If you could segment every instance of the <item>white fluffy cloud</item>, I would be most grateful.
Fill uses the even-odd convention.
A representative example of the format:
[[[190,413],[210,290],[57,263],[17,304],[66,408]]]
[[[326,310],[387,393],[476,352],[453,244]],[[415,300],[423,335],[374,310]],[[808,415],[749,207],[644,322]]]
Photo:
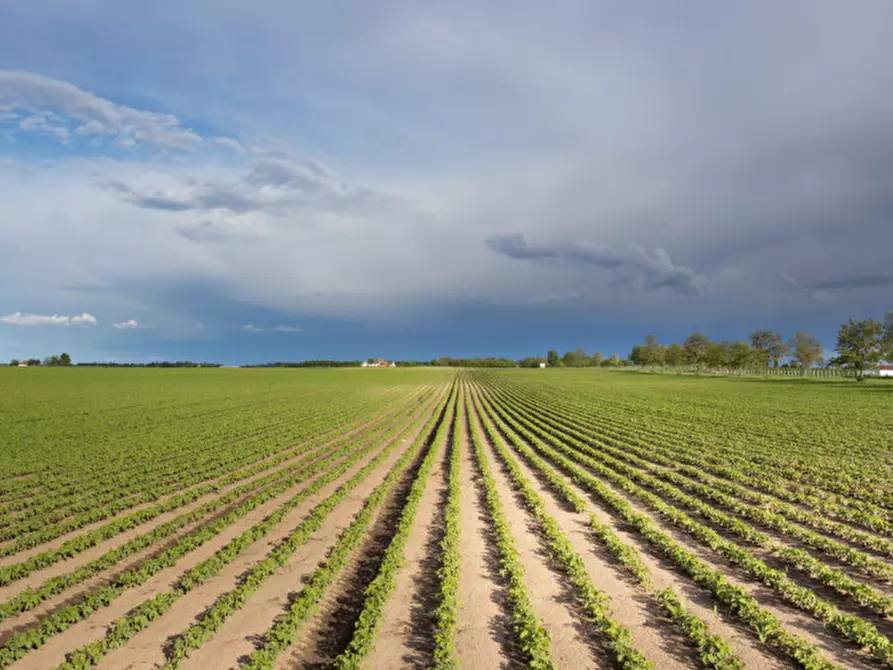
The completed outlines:
[[[134,319],[130,319],[122,322],[117,322],[112,324],[113,328],[120,329],[135,329],[141,327],[141,324]]]
[[[107,136],[113,138],[120,147],[127,148],[146,143],[157,147],[191,150],[202,142],[201,137],[192,130],[182,126],[176,117],[116,104],[79,88],[73,84],[26,71],[0,70],[0,105],[9,110],[22,110],[32,114],[21,121],[20,128],[24,131],[39,130],[53,133],[66,140],[70,131],[64,124],[66,118],[72,122],[74,133],[85,136]],[[46,122],[51,114],[56,123]]]
[[[16,311],[15,313],[0,317],[0,323],[21,326],[42,326],[51,325],[55,326],[88,325],[96,326],[98,322],[94,316],[85,312],[80,315],[73,316],[51,315],[25,314]]]

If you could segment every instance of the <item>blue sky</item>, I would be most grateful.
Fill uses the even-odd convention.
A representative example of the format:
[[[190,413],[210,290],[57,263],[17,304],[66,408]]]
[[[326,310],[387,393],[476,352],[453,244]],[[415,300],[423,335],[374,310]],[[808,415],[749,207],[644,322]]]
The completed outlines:
[[[883,0],[724,3],[690,2],[330,2],[160,0],[144,7],[101,0],[36,0],[0,8],[0,359],[69,351],[77,360],[183,358],[245,363],[281,359],[541,354],[551,348],[625,353],[650,332],[666,343],[698,330],[713,338],[742,338],[756,328],[815,332],[830,349],[838,323],[847,318],[880,317],[893,306],[893,50],[888,40],[893,5]]]

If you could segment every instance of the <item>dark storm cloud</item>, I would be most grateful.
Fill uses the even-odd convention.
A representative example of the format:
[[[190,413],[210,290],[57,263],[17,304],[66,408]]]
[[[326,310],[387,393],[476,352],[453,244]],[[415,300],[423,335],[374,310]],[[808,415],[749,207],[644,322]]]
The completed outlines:
[[[879,273],[844,277],[807,283],[803,284],[803,288],[816,291],[845,290],[854,289],[873,288],[893,286],[893,273]]]
[[[486,240],[486,246],[494,252],[516,260],[525,260],[549,263],[565,263],[571,265],[590,266],[612,271],[615,281],[635,285],[630,276],[642,276],[644,289],[653,290],[664,287],[683,297],[701,297],[707,280],[690,268],[674,265],[664,249],[657,247],[647,250],[636,244],[607,247],[592,246],[573,242],[561,244],[529,244],[521,233],[504,235],[495,235]]]

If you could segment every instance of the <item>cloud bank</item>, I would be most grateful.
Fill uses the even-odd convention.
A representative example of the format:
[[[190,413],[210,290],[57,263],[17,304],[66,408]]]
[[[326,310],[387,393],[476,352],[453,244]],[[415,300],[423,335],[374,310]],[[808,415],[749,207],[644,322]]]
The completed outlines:
[[[76,316],[25,314],[19,312],[0,317],[0,323],[18,326],[57,326],[86,325],[96,326],[98,322],[96,318],[86,312]]]

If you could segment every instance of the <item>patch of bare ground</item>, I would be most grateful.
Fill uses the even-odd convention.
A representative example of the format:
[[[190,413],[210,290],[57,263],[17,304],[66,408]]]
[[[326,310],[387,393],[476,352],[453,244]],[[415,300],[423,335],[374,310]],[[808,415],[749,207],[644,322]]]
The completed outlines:
[[[519,494],[515,491],[504,469],[504,463],[492,452],[492,446],[488,445],[487,449],[493,477],[503,506],[507,523],[515,540],[519,558],[526,571],[525,580],[531,591],[531,599],[534,611],[542,620],[552,639],[552,656],[559,667],[585,668],[590,667],[609,667],[611,662],[598,643],[594,631],[570,584],[551,559],[535,519],[525,509]],[[469,411],[472,422],[479,421],[471,407]]]
[[[226,477],[232,473],[224,473],[164,496],[157,500],[133,506],[115,515],[64,534],[46,543],[0,558],[0,566],[17,563],[42,552],[58,548],[67,541],[135,513],[158,505],[169,499]],[[206,494],[194,501],[158,516],[151,520],[153,525],[159,525],[190,511],[231,490],[288,467],[307,455],[298,453],[291,457],[276,465],[214,492]],[[393,407],[374,413],[372,417],[364,417],[350,424],[348,429],[333,435],[316,449],[329,447],[338,442],[349,438],[394,413]],[[97,556],[143,532],[147,532],[143,523],[123,534],[117,535],[70,560],[80,560],[83,554],[90,554],[92,558],[86,558],[83,562],[91,560]],[[284,452],[297,451],[313,439],[295,445],[289,446],[277,453],[241,467],[245,469],[274,459]],[[11,597],[4,593],[0,589],[0,599]],[[68,562],[70,570],[75,563]],[[126,535],[130,535],[127,539],[121,540]],[[41,576],[38,582],[47,577]]]
[[[26,656],[17,667],[38,669],[54,666],[63,661],[66,653],[104,635],[106,627],[113,621],[146,600],[171,587],[180,576],[199,563],[211,557],[215,552],[272,512],[281,504],[305,488],[321,474],[317,474],[253,510],[229,526],[221,533],[185,556],[173,566],[162,570],[142,585],[125,591],[107,607],[95,612],[89,617],[61,633],[50,638],[45,645]],[[286,522],[294,523],[294,516],[288,515],[273,531],[255,546],[266,552],[274,538],[286,530]]]
[[[375,645],[367,660],[369,667],[391,667],[395,664],[405,667],[430,667],[433,661],[435,622],[435,613],[438,603],[439,578],[437,572],[442,564],[441,542],[444,536],[444,516],[448,491],[447,487],[449,444],[452,435],[448,434],[439,457],[430,471],[427,485],[423,491],[414,525],[404,550],[405,561],[397,574],[395,587],[383,609],[382,622],[376,634]]]
[[[455,645],[458,657],[465,668],[524,668],[523,658],[514,640],[505,584],[499,572],[499,558],[496,549],[496,538],[486,506],[482,480],[473,460],[466,424],[462,426],[459,441],[461,459],[460,480],[460,551],[461,559],[459,591],[459,609]]]
[[[757,600],[764,609],[774,615],[788,632],[798,635],[816,646],[832,662],[847,668],[867,668],[878,667],[863,652],[825,628],[821,622],[784,601],[777,593],[752,577],[742,569],[652,512],[647,507],[618,489],[593,470],[589,470],[592,474],[602,480],[604,484],[626,498],[635,511],[651,518],[655,523],[664,532],[714,569],[721,571],[729,583],[745,589]],[[677,574],[684,575],[682,571],[678,570],[649,544],[639,539],[635,530],[616,517],[612,509],[603,505],[597,496],[581,489],[595,504],[600,511],[599,518],[619,531],[624,531],[624,535],[637,538],[635,544],[642,550],[643,556],[649,555]],[[727,616],[724,607],[718,607],[717,611],[728,625],[733,626],[753,639],[754,633],[748,628],[740,625],[733,617]],[[737,652],[743,636],[728,638],[735,643]],[[688,596],[694,603],[698,603],[689,593],[679,593]],[[773,652],[767,647],[762,647],[768,654]],[[778,660],[787,664],[787,659]]]
[[[411,466],[404,471],[395,487],[379,510],[365,538],[348,563],[329,587],[305,626],[297,634],[295,643],[278,657],[276,668],[302,667],[306,669],[327,668],[350,641],[356,621],[362,607],[365,588],[375,577],[407,499],[413,481],[430,446],[426,446],[416,456]],[[307,576],[303,575],[291,579],[292,594],[288,597],[288,603],[300,589],[294,590],[294,586]],[[349,516],[344,521],[346,526],[352,520]]]
[[[286,538],[309,514],[315,506],[333,494],[335,490],[374,458],[376,450],[352,465],[344,475],[301,503],[261,542],[255,544],[215,576],[180,600],[162,618],[130,640],[127,646],[108,655],[100,668],[152,668],[164,662],[166,652],[173,639],[196,621],[223,594],[232,589],[252,566],[266,557],[270,549]],[[282,582],[303,571],[312,572],[336,538],[339,527],[331,523],[333,519],[348,515],[347,524],[354,511],[361,503],[347,496],[309,541],[296,552],[290,563],[261,587],[241,610],[235,612],[211,640],[191,655],[183,667],[202,668],[221,668],[238,667],[237,658],[253,650],[253,640],[268,627],[286,600],[287,591]],[[399,457],[402,447],[395,450],[355,491],[373,488],[384,476],[385,468]]]

